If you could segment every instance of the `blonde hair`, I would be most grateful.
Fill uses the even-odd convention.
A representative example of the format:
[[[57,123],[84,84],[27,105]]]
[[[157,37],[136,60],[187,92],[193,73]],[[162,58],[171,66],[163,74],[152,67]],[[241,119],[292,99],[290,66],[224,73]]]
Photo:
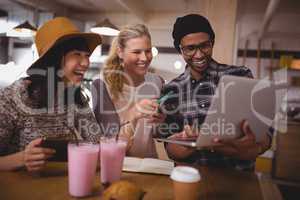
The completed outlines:
[[[151,37],[149,32],[146,26],[142,24],[136,24],[134,25],[128,25],[121,29],[118,35],[113,41],[111,45],[108,57],[104,67],[103,72],[104,79],[107,85],[113,100],[118,100],[120,92],[121,94],[123,90],[124,78],[125,80],[125,78],[123,74],[122,59],[118,56],[117,52],[118,48],[124,49],[126,45],[126,42],[131,39],[145,36],[149,38],[151,41]]]

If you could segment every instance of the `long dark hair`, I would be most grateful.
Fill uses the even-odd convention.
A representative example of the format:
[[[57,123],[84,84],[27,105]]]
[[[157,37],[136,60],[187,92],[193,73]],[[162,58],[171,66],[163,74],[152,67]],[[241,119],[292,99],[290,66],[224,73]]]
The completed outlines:
[[[64,95],[64,102],[65,104],[69,103],[74,103],[79,106],[86,106],[89,100],[82,90],[81,86],[66,87],[63,92],[58,90],[59,83],[63,83],[62,77],[58,74],[60,74],[62,60],[67,53],[72,50],[77,50],[90,52],[86,41],[82,38],[71,38],[61,42],[53,47],[47,54],[46,58],[39,67],[38,70],[43,73],[42,75],[37,73],[39,71],[35,71],[35,73],[31,73],[26,79],[31,81],[31,83],[28,87],[28,91],[29,97],[33,103],[36,107],[43,108],[50,105],[55,102],[58,96]],[[70,99],[75,100],[72,102],[70,102]],[[71,97],[70,94],[75,96]],[[54,102],[49,102],[49,100],[52,101]]]

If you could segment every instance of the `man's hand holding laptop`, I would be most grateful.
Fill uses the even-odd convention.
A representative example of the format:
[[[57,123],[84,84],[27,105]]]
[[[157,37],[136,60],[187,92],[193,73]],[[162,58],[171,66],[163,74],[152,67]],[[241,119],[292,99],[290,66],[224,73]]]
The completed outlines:
[[[170,139],[181,140],[188,141],[194,141],[198,138],[198,134],[199,135],[197,131],[193,130],[192,129],[189,125],[185,125],[184,129],[183,131],[170,136],[170,137],[167,138]]]
[[[212,142],[217,145],[207,148],[213,151],[220,153],[227,156],[231,156],[243,160],[255,160],[255,158],[265,150],[269,148],[271,142],[269,138],[266,133],[264,139],[259,143],[256,142],[255,135],[251,129],[248,122],[244,119],[240,124],[240,126],[243,136],[239,138],[233,139],[221,139],[217,137],[214,137]],[[175,144],[171,143],[167,143],[166,147],[168,152],[172,152],[176,158],[185,158],[194,153],[197,149],[192,147]],[[187,141],[192,140],[196,140],[199,134],[198,132],[194,130],[188,125],[186,125],[183,131],[175,134],[169,137],[168,139],[185,140]]]

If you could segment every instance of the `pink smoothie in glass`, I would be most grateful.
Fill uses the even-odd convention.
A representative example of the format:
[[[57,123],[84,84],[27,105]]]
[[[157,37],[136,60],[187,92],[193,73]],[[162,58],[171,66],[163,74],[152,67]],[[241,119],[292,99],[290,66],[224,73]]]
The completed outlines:
[[[99,149],[99,144],[85,143],[79,143],[79,146],[75,143],[68,143],[68,168],[69,188],[69,192],[71,196],[80,197],[91,195],[93,186],[96,169],[98,159]]]
[[[120,140],[116,141],[115,138],[108,139],[106,138],[101,140],[100,145],[100,155],[101,177],[101,183],[105,185],[109,185],[111,183],[115,181],[120,180],[123,164],[123,161],[125,156],[127,141],[123,139],[118,139]]]

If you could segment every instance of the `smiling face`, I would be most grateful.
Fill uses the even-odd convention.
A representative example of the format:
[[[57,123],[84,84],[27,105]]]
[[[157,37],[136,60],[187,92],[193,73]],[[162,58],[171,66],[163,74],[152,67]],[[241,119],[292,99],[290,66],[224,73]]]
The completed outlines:
[[[125,43],[125,47],[123,48],[118,47],[118,55],[123,61],[124,72],[128,74],[129,76],[133,81],[137,79],[139,80],[144,77],[147,72],[152,59],[152,53],[151,48],[152,48],[151,44],[151,40],[146,36],[141,36],[143,37],[138,37],[130,39]]]
[[[61,67],[63,71],[64,76],[63,77],[64,82],[66,83],[70,83],[74,85],[76,85],[80,84],[84,77],[85,72],[88,70],[90,62],[89,61],[89,56],[90,56],[89,52],[84,51],[80,50],[75,50],[75,49],[67,52],[64,56],[62,60]]]
[[[196,33],[192,33],[185,36],[181,39],[180,48],[181,46],[181,53],[184,59],[192,71],[193,72],[198,74],[202,74],[202,73],[208,66],[209,62],[210,62],[213,50],[213,45],[208,34],[203,32],[200,32]],[[183,50],[187,50],[188,53],[184,53],[186,52]],[[195,52],[193,53],[189,53],[189,51]]]

